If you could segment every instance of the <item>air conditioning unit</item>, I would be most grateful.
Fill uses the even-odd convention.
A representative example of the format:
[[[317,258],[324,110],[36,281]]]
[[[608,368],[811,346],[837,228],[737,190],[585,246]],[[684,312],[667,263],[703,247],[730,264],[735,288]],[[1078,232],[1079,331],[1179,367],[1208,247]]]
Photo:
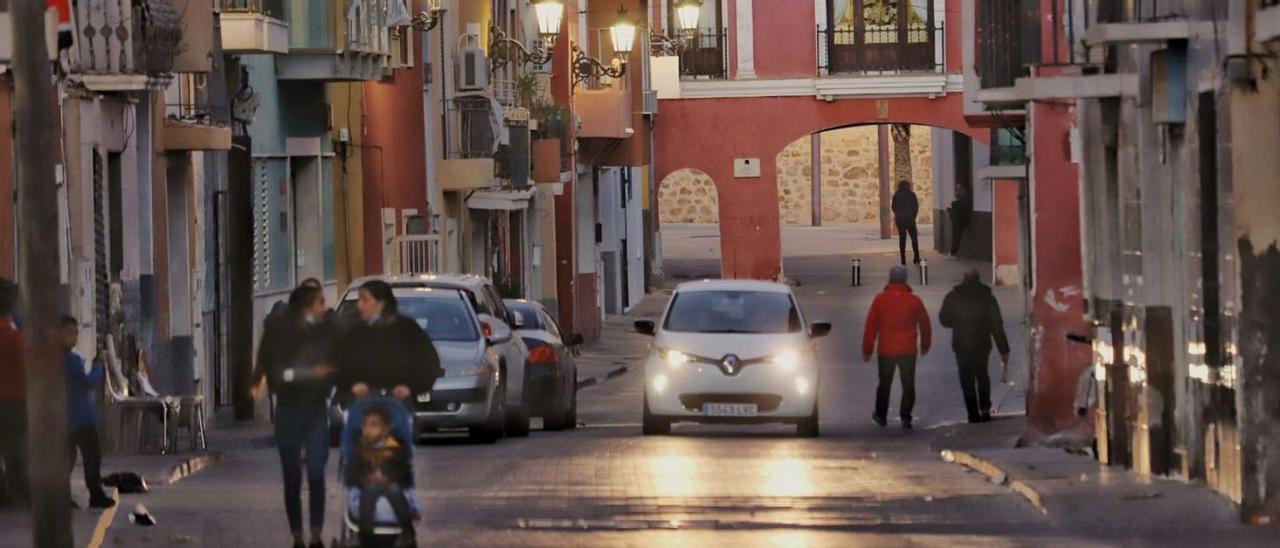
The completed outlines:
[[[488,85],[487,59],[483,50],[480,46],[479,34],[470,32],[461,36],[459,40],[459,47],[457,89],[461,91],[481,91],[486,89]]]

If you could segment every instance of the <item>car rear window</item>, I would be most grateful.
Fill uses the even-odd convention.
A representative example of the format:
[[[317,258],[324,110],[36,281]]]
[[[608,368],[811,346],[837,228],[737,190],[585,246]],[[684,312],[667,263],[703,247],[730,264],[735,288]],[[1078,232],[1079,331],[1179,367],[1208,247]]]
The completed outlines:
[[[467,305],[461,298],[435,297],[406,297],[396,296],[399,313],[417,322],[434,341],[478,341],[479,335]]]
[[[539,330],[545,329],[538,308],[533,305],[516,303],[512,303],[507,305],[511,312],[518,314],[522,317],[523,323],[522,329]]]
[[[784,293],[727,290],[723,291],[699,291],[679,292],[674,296],[664,324],[665,331],[695,333],[726,333],[759,334],[793,333],[802,331],[800,315],[791,296]]]

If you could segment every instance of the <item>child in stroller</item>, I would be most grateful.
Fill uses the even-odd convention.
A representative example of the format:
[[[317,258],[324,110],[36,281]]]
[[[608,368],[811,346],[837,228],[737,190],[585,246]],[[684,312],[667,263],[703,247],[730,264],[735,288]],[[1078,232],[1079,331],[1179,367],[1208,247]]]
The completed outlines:
[[[375,546],[392,540],[394,546],[416,546],[413,522],[420,514],[420,508],[413,494],[413,431],[412,418],[408,410],[401,402],[389,397],[368,397],[355,402],[349,410],[342,437],[340,474],[347,491],[347,509],[345,516],[344,538],[349,541],[354,533],[361,546]]]

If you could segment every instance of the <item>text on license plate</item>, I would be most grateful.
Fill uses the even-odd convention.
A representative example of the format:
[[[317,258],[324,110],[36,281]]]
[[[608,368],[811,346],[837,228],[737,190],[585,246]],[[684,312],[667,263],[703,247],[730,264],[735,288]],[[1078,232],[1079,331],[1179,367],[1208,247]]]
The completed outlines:
[[[427,403],[431,402],[431,396],[430,392],[426,392],[428,393],[423,393],[417,396],[417,401],[423,403]]]
[[[758,415],[758,406],[755,404],[739,403],[705,403],[703,406],[703,413],[708,416],[745,417],[753,417]]]

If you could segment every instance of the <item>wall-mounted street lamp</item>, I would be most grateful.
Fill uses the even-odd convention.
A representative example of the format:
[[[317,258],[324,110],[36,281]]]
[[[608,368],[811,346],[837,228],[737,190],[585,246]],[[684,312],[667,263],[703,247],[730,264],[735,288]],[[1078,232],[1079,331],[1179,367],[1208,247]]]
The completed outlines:
[[[699,19],[702,7],[702,0],[679,0],[674,4],[675,22],[678,32],[675,37],[659,33],[650,28],[650,39],[652,47],[669,55],[677,55],[685,50],[694,39],[698,29]]]
[[[554,48],[564,14],[564,4],[562,0],[533,0],[532,5],[537,20],[539,36],[546,45],[548,50]]]
[[[441,21],[446,10],[440,4],[439,0],[428,0],[426,10],[413,17],[411,25],[414,29],[425,32],[433,30]]]
[[[575,85],[592,78],[607,76],[613,78],[620,78],[626,74],[627,60],[632,50],[637,27],[629,18],[624,7],[620,6],[617,19],[610,29],[610,36],[614,54],[614,60],[607,64],[586,54],[579,46],[573,44],[573,69]]]

